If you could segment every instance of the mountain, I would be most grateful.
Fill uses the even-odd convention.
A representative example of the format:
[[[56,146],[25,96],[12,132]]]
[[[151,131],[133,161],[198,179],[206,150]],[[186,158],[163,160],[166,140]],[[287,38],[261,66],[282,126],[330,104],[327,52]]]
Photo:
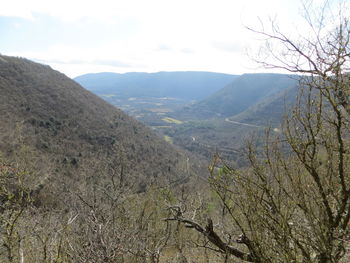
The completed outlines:
[[[18,164],[29,164],[38,174],[36,183],[40,184],[51,198],[59,191],[76,191],[92,181],[114,180],[114,176],[135,186],[138,191],[143,191],[151,182],[164,183],[172,183],[183,180],[192,173],[191,162],[186,155],[163,140],[142,124],[83,88],[79,84],[47,66],[32,62],[26,59],[4,56],[0,56],[0,157]]]
[[[231,121],[249,124],[268,127],[266,126],[279,127],[284,115],[296,102],[298,91],[298,89],[295,85],[274,94],[251,106],[249,108],[242,112],[227,119]]]
[[[181,119],[203,119],[231,117],[242,112],[255,104],[260,102],[269,97],[288,88],[296,86],[297,80],[290,75],[278,74],[244,74],[234,79],[230,84],[229,84],[207,98],[184,108],[173,115]]]
[[[76,77],[75,80],[87,89],[97,94],[116,94],[122,97],[172,97],[190,100],[200,100],[210,95],[223,87],[232,81],[236,76],[222,73],[204,72],[190,72],[169,72],[147,73],[140,73],[134,72],[122,74],[114,73],[102,73],[88,74]]]

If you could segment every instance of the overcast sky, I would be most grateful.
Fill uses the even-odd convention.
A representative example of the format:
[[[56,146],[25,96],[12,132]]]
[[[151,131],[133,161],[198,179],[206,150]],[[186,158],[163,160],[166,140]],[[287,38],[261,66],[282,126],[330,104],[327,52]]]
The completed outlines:
[[[0,54],[19,56],[47,64],[71,77],[86,73],[107,71],[120,73],[134,71],[150,72],[187,70],[220,72],[237,74],[260,71],[247,55],[255,52],[260,44],[258,36],[248,31],[245,26],[256,26],[261,18],[264,22],[270,17],[277,18],[280,25],[288,30],[295,30],[300,12],[300,2],[295,0],[152,0],[35,0],[0,0]]]

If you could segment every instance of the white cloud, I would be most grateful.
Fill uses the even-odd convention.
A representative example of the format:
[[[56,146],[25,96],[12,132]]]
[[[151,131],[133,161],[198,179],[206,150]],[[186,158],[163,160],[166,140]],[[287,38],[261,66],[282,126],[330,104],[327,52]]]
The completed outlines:
[[[256,0],[252,1],[212,0],[91,0],[1,0],[0,16],[14,16],[34,20],[38,20],[39,15],[53,17],[68,27],[78,25],[86,30],[91,37],[80,39],[73,34],[72,39],[59,39],[64,35],[57,32],[56,43],[35,51],[31,50],[27,44],[23,42],[23,51],[10,50],[9,54],[17,55],[48,62],[56,68],[62,70],[71,76],[83,73],[82,69],[91,71],[106,70],[123,72],[128,71],[191,70],[205,70],[229,72],[234,73],[247,71],[247,57],[245,53],[248,45],[254,47],[254,37],[243,27],[247,25],[256,25],[257,17],[266,17],[277,14],[284,20],[288,21],[294,16],[297,9],[294,5],[294,1],[284,0]],[[131,30],[136,23],[138,30]],[[99,26],[91,27],[91,22]]]

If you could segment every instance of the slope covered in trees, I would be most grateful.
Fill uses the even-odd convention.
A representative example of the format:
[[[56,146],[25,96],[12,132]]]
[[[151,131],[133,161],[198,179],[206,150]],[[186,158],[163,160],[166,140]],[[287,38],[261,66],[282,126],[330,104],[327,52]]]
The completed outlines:
[[[161,139],[149,129],[113,106],[108,104],[59,72],[53,70],[49,67],[20,58],[0,56],[0,262],[63,262],[140,262],[146,260],[157,262],[164,249],[177,243],[174,239],[169,239],[173,229],[159,219],[167,214],[164,197],[172,199],[172,192],[180,186],[188,192],[188,182],[201,168],[190,158]]]
[[[228,118],[229,120],[237,122],[267,127],[269,126],[273,127],[277,127],[281,125],[285,113],[289,111],[296,101],[297,97],[298,90],[296,86],[288,88],[276,93],[275,93],[268,97],[251,106],[242,112],[233,116]]]
[[[32,157],[38,159],[45,172],[44,179],[48,182],[60,181],[77,186],[78,182],[91,177],[99,181],[96,171],[108,170],[113,166],[125,176],[125,180],[135,183],[140,190],[152,181],[172,182],[189,175],[187,157],[156,136],[146,127],[83,88],[62,74],[42,65],[23,59],[1,56],[0,65],[0,148],[4,157],[15,158],[23,147],[27,147],[27,151],[32,151]]]
[[[236,78],[232,83],[231,83],[210,96],[198,102],[183,109],[178,112],[174,113],[175,116],[182,117],[186,119],[203,119],[229,117],[238,114],[253,105],[260,102],[268,97],[285,89],[290,88],[296,85],[296,81],[290,75],[278,74],[244,74]]]

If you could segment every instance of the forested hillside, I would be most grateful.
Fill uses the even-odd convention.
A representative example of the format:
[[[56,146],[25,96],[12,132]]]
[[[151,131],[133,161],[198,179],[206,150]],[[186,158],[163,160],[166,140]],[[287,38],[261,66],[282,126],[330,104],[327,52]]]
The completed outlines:
[[[175,116],[182,116],[187,119],[205,119],[227,117],[235,115],[245,110],[249,107],[278,92],[296,85],[296,81],[291,75],[275,74],[243,74],[234,80],[229,84],[210,96],[180,111],[175,113]]]
[[[233,116],[229,117],[229,120],[238,122],[267,127],[269,126],[274,127],[280,126],[283,120],[285,113],[286,115],[297,100],[298,89],[295,85],[291,87],[275,93],[263,99],[257,103],[251,106],[242,112]]]
[[[189,181],[198,180],[197,174],[205,175],[206,168],[193,158],[170,145],[146,127],[113,106],[105,102],[62,74],[48,67],[25,59],[6,56],[0,56],[0,209],[1,241],[0,262],[73,262],[119,262],[146,259],[154,256],[147,251],[159,249],[156,244],[165,248],[163,240],[168,234],[162,224],[149,230],[147,224],[158,224],[159,216],[167,210],[160,209],[162,189],[171,189],[188,188]]]
[[[85,180],[104,180],[106,176],[102,172],[112,168],[123,173],[125,180],[134,184],[137,189],[144,190],[147,185],[154,181],[173,182],[183,179],[191,174],[190,163],[185,155],[172,147],[144,126],[122,112],[86,90],[62,74],[42,65],[23,59],[2,56],[0,61],[1,65],[0,70],[0,130],[0,143],[2,156],[11,160],[18,158],[23,147],[43,170],[41,181],[45,187],[67,186],[76,187]]]

